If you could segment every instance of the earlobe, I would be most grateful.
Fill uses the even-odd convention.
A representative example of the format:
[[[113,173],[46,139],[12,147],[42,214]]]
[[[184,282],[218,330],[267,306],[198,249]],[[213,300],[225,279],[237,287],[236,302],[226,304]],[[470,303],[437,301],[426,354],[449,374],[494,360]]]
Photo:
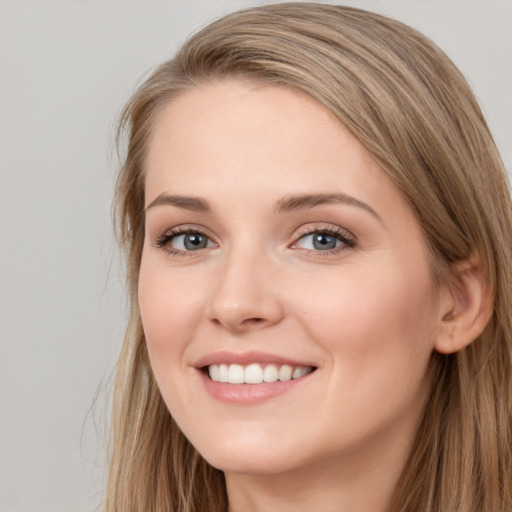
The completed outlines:
[[[484,266],[479,256],[473,255],[469,259],[455,265],[452,270],[452,280],[447,286],[445,298],[442,305],[444,309],[440,312],[441,320],[441,326],[435,344],[435,350],[444,354],[450,354],[458,351],[467,346],[481,334],[490,319],[492,312],[492,293],[487,278]]]

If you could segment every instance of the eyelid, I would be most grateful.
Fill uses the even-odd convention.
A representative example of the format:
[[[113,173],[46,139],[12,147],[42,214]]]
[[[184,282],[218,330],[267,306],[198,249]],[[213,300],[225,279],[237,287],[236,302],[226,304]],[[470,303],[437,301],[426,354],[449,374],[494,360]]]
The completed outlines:
[[[344,250],[352,248],[356,245],[357,241],[356,237],[349,231],[336,225],[321,223],[314,223],[303,226],[297,230],[293,237],[293,242],[288,246],[292,249],[301,250],[324,256],[331,255]],[[343,243],[344,246],[326,250],[305,249],[296,247],[296,244],[305,237],[310,236],[317,233],[321,233],[330,235],[335,237]]]
[[[213,247],[206,247],[191,251],[184,251],[179,249],[171,248],[168,245],[173,238],[192,233],[196,233],[207,238],[216,246],[218,246],[218,244],[210,233],[209,230],[201,226],[193,224],[185,224],[172,227],[166,230],[160,234],[153,240],[152,245],[160,249],[166,250],[170,254],[177,256],[193,256],[205,250],[211,249]]]
[[[294,240],[297,240],[303,236],[319,232],[332,234],[335,235],[339,235],[347,239],[354,240],[352,241],[356,242],[356,237],[350,231],[335,224],[320,222],[313,222],[304,225],[300,227],[294,232],[293,236]]]
[[[311,254],[324,256],[333,255],[339,252],[352,248],[356,245],[357,241],[356,237],[349,231],[335,224],[317,222],[304,225],[297,229],[293,235],[293,242],[287,245],[289,248],[306,252]],[[167,229],[153,239],[152,245],[158,248],[165,250],[170,254],[178,256],[186,256],[190,257],[200,255],[203,251],[212,249],[216,247],[206,247],[195,250],[182,250],[170,247],[169,243],[173,238],[191,233],[196,233],[204,236],[217,247],[219,246],[215,236],[211,234],[210,230],[201,225],[193,224],[182,224]],[[330,235],[342,242],[342,246],[324,250],[296,247],[299,241],[307,236],[313,235],[317,233],[321,233]]]

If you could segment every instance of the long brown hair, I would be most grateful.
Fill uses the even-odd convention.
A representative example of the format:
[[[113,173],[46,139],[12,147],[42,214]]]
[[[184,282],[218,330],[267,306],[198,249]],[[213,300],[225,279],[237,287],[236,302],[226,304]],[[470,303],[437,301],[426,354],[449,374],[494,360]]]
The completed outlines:
[[[121,114],[120,133],[126,135],[126,156],[117,183],[116,200],[119,241],[126,252],[131,313],[115,381],[112,447],[107,497],[107,512],[226,512],[227,502],[223,473],[208,465],[180,432],[162,401],[150,368],[137,302],[137,284],[144,232],[144,163],[147,143],[162,107],[183,91],[212,80],[235,77],[296,88],[310,95],[334,114],[367,149],[409,201],[424,232],[430,250],[434,275],[439,281],[445,280],[451,265],[477,252],[482,259],[493,298],[493,314],[483,333],[466,348],[452,355],[433,354],[434,384],[416,439],[388,510],[395,512],[510,512],[512,508],[512,306],[512,212],[505,171],[481,111],[465,79],[441,50],[417,31],[394,20],[354,8],[304,3],[286,3],[246,9],[219,19],[189,39],[173,59],[160,66],[134,95]]]

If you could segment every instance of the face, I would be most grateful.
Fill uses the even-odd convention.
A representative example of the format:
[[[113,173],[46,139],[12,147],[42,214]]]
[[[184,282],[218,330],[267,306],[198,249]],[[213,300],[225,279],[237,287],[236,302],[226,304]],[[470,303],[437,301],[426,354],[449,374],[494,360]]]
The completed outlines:
[[[381,456],[386,447],[405,446],[411,440],[430,388],[428,368],[439,324],[440,299],[433,284],[426,248],[419,225],[403,197],[375,161],[330,112],[305,95],[285,88],[234,81],[221,81],[188,91],[167,105],[155,127],[147,158],[146,195],[146,235],[140,270],[139,302],[151,365],[169,411],[189,440],[210,463],[228,473],[275,474],[323,464],[335,464]]]

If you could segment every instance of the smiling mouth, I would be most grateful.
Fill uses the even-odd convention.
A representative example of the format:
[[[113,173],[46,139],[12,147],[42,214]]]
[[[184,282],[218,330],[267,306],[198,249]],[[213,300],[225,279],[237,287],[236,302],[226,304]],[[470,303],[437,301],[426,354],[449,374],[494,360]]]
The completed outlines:
[[[317,369],[312,366],[299,366],[268,364],[253,363],[248,365],[230,364],[212,364],[203,368],[207,376],[214,382],[234,384],[254,384],[271,383],[279,381],[284,382],[301,378],[313,372]]]

